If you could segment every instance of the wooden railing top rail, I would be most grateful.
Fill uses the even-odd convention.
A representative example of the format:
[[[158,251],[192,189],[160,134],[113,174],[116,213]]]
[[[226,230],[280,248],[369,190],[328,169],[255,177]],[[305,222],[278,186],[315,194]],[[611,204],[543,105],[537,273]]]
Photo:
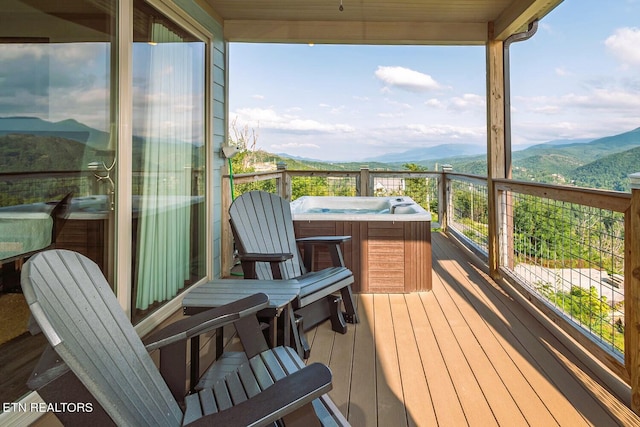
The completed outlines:
[[[631,194],[623,192],[553,184],[536,183],[506,179],[494,179],[497,190],[508,191],[572,203],[619,212],[625,213],[631,204]]]
[[[507,179],[492,179],[498,191],[511,191],[524,194],[551,199],[619,212],[624,212],[630,207],[631,194],[623,192],[595,189],[565,185],[540,183]],[[239,184],[281,178],[285,176],[330,177],[347,177],[360,176],[363,171],[297,170],[289,170],[284,169],[275,171],[254,172],[237,174],[233,176],[234,181]],[[487,178],[479,175],[452,172],[430,171],[384,171],[364,169],[369,175],[391,177],[399,177],[408,179],[430,177],[444,174],[450,179],[482,185],[487,185]],[[223,176],[229,179],[229,174]]]
[[[482,185],[487,185],[488,180],[487,177],[471,174],[458,173],[450,172],[446,172],[445,175],[448,179],[455,179],[455,180],[467,182]]]
[[[233,179],[235,183],[247,183],[266,180],[273,179],[277,179],[283,177],[283,171],[266,171],[262,172],[253,172],[237,174],[233,174]],[[225,174],[222,178],[228,178],[231,176],[229,174]]]

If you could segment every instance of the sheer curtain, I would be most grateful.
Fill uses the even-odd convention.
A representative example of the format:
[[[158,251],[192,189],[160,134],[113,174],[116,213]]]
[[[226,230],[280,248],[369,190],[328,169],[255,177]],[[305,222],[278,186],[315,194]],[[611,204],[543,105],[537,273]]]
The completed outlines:
[[[191,171],[193,130],[191,124],[193,119],[190,100],[193,96],[193,62],[192,53],[188,43],[183,43],[180,37],[160,23],[154,23],[152,29],[152,42],[150,47],[146,128],[142,153],[143,174],[139,199],[138,250],[136,309],[145,310],[155,302],[162,302],[174,297],[189,278],[190,244]]]

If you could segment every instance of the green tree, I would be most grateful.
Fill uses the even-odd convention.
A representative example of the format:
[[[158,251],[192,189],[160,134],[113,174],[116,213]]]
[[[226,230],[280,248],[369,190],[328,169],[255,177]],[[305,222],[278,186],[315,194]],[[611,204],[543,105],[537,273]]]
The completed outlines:
[[[570,243],[574,240],[571,228],[571,217],[567,210],[553,202],[545,203],[536,198],[525,196],[517,200],[514,209],[514,243],[516,252],[527,257],[540,258],[550,260],[569,259],[571,251]]]
[[[428,204],[428,193],[427,178],[409,178],[405,180],[405,194],[413,199],[417,203],[427,210],[431,210]],[[429,170],[425,167],[414,163],[405,163],[402,167],[406,170],[414,172],[420,172]]]

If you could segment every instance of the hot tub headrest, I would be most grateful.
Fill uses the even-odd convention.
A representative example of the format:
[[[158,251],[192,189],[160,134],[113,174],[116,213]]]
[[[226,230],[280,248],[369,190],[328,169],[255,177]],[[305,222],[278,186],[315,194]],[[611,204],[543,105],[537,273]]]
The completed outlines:
[[[399,203],[391,205],[390,212],[393,214],[398,214],[415,213],[417,212],[413,209],[409,209],[407,208],[415,206],[415,203],[409,202],[401,202],[403,203]]]

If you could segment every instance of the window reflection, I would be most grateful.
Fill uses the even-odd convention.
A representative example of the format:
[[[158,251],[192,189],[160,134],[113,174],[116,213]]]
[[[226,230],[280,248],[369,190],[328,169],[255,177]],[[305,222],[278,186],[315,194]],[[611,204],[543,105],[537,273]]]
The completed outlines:
[[[44,346],[44,338],[27,333],[29,311],[21,292],[19,277],[23,262],[34,253],[53,246],[75,250],[93,258],[110,278],[108,249],[111,238],[108,230],[112,216],[108,208],[109,185],[97,178],[98,168],[92,170],[89,165],[111,165],[116,155],[112,125],[115,121],[113,94],[114,67],[112,46],[115,24],[116,0],[55,2],[42,0],[3,0],[0,10],[0,155],[0,402],[12,402],[27,393],[26,381]]]
[[[133,200],[134,258],[133,262],[134,282],[132,310],[137,321],[151,310],[174,297],[182,290],[205,275],[204,250],[204,171],[204,43],[190,35],[140,0],[134,4],[139,20],[148,24],[136,28],[133,52],[134,89],[133,142]]]

